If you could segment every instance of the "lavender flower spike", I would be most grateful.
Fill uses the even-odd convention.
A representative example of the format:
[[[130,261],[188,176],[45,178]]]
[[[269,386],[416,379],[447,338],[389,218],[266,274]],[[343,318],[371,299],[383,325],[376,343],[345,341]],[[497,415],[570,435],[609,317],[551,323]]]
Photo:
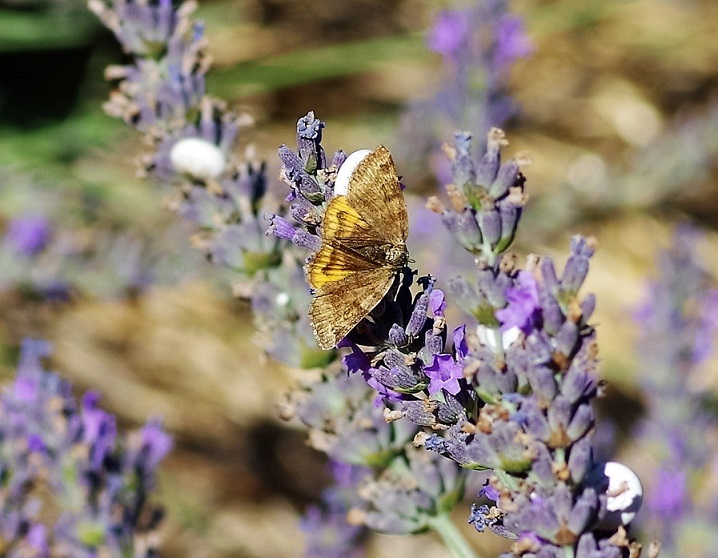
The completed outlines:
[[[639,547],[625,537],[624,526],[631,521],[641,503],[640,484],[632,472],[614,480],[625,466],[595,463],[590,438],[594,421],[591,402],[597,395],[595,331],[589,321],[596,299],[590,295],[582,301],[580,293],[594,250],[594,241],[580,237],[571,239],[571,255],[560,279],[550,259],[530,256],[523,271],[498,239],[497,224],[492,216],[497,207],[514,205],[515,213],[510,226],[517,227],[523,196],[524,181],[516,162],[500,165],[500,147],[506,143],[496,130],[489,138],[487,153],[477,167],[470,158],[466,134],[458,134],[455,148],[448,151],[454,162],[454,185],[446,187],[453,209],[440,209],[445,214],[452,212],[472,215],[481,231],[482,245],[466,247],[478,258],[476,283],[464,278],[454,282],[451,290],[479,322],[475,334],[467,328],[454,341],[455,362],[439,355],[434,365],[424,370],[431,377],[430,394],[436,381],[445,381],[444,399],[457,402],[453,415],[443,412],[444,434],[420,434],[416,441],[470,469],[492,469],[490,483],[496,506],[473,506],[469,521],[479,530],[488,529],[518,541],[503,558],[565,556],[614,558],[639,555]],[[437,431],[437,422],[429,421],[433,408],[408,402],[406,416]],[[458,390],[436,373],[459,366],[463,376]],[[468,235],[456,236],[463,246]],[[450,232],[457,219],[448,219]]]
[[[511,68],[518,59],[530,57],[534,47],[526,33],[521,18],[511,13],[508,0],[479,0],[472,2],[451,0],[435,13],[433,24],[427,32],[427,47],[441,56],[441,65],[438,77],[439,89],[432,99],[414,101],[407,109],[403,118],[401,132],[405,153],[399,153],[399,160],[410,160],[410,169],[415,167],[426,173],[426,161],[438,161],[442,144],[454,130],[470,130],[477,134],[481,148],[485,147],[483,138],[491,126],[500,127],[519,110],[507,91]],[[444,181],[446,173],[445,167],[439,163],[432,165],[434,174]],[[460,188],[464,182],[454,182]]]
[[[526,200],[523,194],[524,178],[519,169],[518,161],[513,160],[501,166],[500,148],[507,143],[503,131],[493,128],[488,134],[488,146],[486,154],[479,163],[474,162],[471,153],[471,135],[464,133],[456,133],[456,145],[447,150],[452,160],[452,171],[454,182],[444,188],[452,204],[448,209],[435,198],[431,198],[427,204],[428,208],[440,213],[449,231],[459,244],[474,255],[493,264],[502,252],[508,249],[515,236],[523,206]]]
[[[142,430],[125,437],[117,433],[115,418],[99,408],[99,394],[87,392],[79,405],[73,397],[70,384],[43,368],[41,360],[50,354],[49,343],[27,339],[23,344],[14,383],[5,387],[0,395],[0,468],[4,473],[0,482],[0,536],[7,547],[14,549],[10,556],[102,556],[121,558],[129,554],[138,558],[156,557],[157,529],[161,520],[161,511],[147,500],[155,484],[155,470],[170,450],[172,442],[157,420],[149,422]]]
[[[701,380],[704,365],[715,353],[714,341],[717,326],[718,293],[714,279],[704,267],[700,249],[703,233],[691,225],[680,225],[674,233],[671,245],[658,256],[658,278],[648,285],[646,298],[636,315],[639,331],[638,351],[640,356],[637,380],[643,389],[647,411],[646,416],[636,427],[639,456],[649,456],[654,466],[645,474],[646,510],[638,519],[644,532],[661,535],[664,551],[667,556],[679,556],[686,553],[686,548],[699,550],[693,541],[700,538],[702,548],[718,548],[718,535],[713,527],[718,509],[718,494],[708,481],[701,481],[702,472],[715,468],[715,452],[707,441],[718,432],[718,420],[709,409],[715,394]]]

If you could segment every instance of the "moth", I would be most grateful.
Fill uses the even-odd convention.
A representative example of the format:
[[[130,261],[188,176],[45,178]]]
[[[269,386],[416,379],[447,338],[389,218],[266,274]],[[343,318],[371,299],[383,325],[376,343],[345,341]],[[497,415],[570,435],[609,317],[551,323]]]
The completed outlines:
[[[305,267],[306,276],[314,295],[309,311],[309,319],[319,346],[326,350],[334,347],[364,318],[373,310],[391,288],[395,275],[410,261],[406,244],[408,232],[408,213],[391,153],[384,146],[379,146],[360,161],[351,173],[346,193],[336,193],[327,206],[320,230],[321,244],[319,249],[308,261]]]

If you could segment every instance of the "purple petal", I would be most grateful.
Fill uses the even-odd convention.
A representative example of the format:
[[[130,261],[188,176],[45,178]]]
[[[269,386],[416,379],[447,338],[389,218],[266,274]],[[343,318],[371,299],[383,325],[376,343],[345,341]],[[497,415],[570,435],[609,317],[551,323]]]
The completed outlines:
[[[436,18],[427,41],[427,45],[429,49],[442,55],[448,58],[452,58],[456,56],[469,30],[467,13],[463,11],[440,11]]]
[[[454,396],[462,389],[458,381],[463,378],[463,370],[461,365],[455,361],[451,355],[441,354],[434,355],[432,364],[423,370],[430,379],[430,383],[428,389],[430,394],[434,394],[443,389]]]

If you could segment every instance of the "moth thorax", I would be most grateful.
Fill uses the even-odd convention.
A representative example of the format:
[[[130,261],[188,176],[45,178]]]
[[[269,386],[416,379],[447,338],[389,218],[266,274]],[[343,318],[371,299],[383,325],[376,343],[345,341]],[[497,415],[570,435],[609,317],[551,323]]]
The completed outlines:
[[[387,249],[386,254],[386,261],[390,264],[398,267],[405,265],[408,261],[408,254],[406,248],[394,245]]]

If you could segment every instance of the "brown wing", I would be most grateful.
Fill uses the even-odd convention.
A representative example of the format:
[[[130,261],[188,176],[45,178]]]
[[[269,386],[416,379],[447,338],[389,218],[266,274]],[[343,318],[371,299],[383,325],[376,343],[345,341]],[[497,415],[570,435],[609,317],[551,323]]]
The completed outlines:
[[[362,160],[351,175],[347,196],[347,204],[361,212],[363,219],[369,226],[375,238],[397,245],[403,244],[406,240],[408,233],[408,219],[406,203],[403,197],[395,167],[390,153],[385,147],[379,146]]]
[[[310,257],[305,268],[307,280],[312,288],[318,290],[325,288],[331,284],[343,281],[353,276],[372,271],[380,265],[362,257],[353,251],[344,249],[339,245],[325,244],[314,255]]]
[[[364,213],[363,209],[352,206],[346,196],[341,195],[333,197],[325,212],[321,228],[322,237],[326,243],[337,240],[343,242],[348,239],[380,239],[382,231],[374,229],[359,210]]]
[[[384,267],[379,267],[367,271],[351,273],[339,281],[328,283],[318,290],[309,310],[309,319],[320,347],[326,350],[332,348],[354,328],[381,300],[391,288],[395,272],[394,268]]]

